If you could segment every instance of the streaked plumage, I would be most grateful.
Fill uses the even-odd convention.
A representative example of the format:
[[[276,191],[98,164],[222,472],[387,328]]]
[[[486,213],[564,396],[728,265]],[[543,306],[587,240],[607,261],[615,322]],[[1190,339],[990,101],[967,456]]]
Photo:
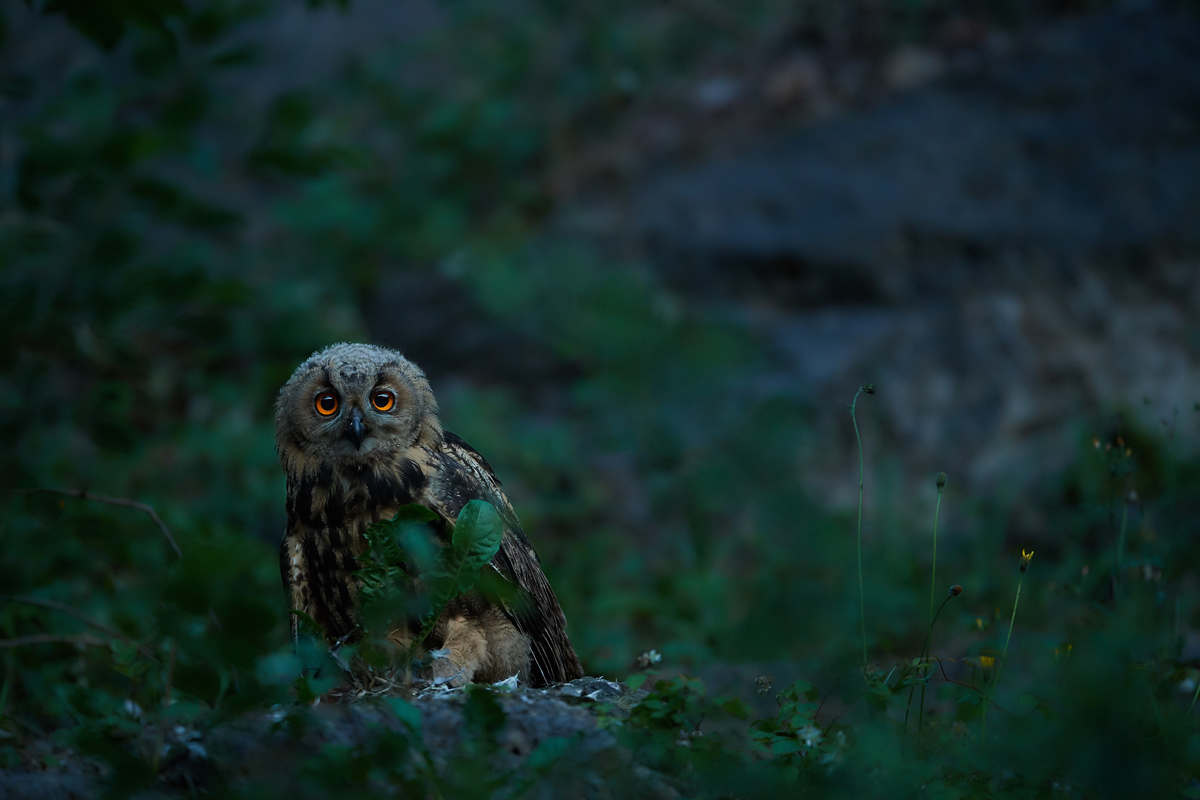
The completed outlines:
[[[508,500],[487,460],[460,438],[441,428],[436,401],[421,370],[395,351],[364,344],[339,344],[316,353],[299,367],[280,392],[277,407],[277,448],[287,479],[287,529],[281,549],[281,571],[289,605],[307,613],[323,627],[330,642],[352,641],[358,637],[356,557],[367,549],[363,532],[370,523],[392,516],[401,505],[419,503],[438,513],[445,537],[465,504],[473,499],[486,500],[496,506],[507,526],[501,548],[490,564],[517,588],[514,599],[498,608],[476,591],[456,600],[443,613],[430,638],[431,646],[448,648],[457,683],[503,679],[520,670],[522,680],[536,686],[582,677],[582,667],[567,637],[565,617]],[[373,401],[391,394],[394,404],[381,412]],[[404,621],[397,621],[396,642],[405,640]]]

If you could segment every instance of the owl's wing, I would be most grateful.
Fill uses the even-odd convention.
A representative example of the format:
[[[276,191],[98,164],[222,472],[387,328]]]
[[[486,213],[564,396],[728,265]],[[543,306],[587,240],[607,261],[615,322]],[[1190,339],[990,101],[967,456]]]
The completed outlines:
[[[487,501],[495,507],[504,521],[506,530],[499,550],[490,564],[504,577],[518,587],[518,595],[513,602],[504,602],[505,611],[519,630],[530,638],[531,646],[531,685],[568,681],[583,676],[582,666],[566,635],[566,620],[555,594],[540,567],[540,561],[524,532],[492,469],[483,456],[454,434],[445,431],[442,445],[434,454],[435,474],[429,484],[431,508],[452,524],[465,504],[474,499]]]

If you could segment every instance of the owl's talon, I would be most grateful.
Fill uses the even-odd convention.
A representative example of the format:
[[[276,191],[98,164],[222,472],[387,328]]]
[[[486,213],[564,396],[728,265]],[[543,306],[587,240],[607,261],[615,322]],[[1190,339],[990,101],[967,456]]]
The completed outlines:
[[[452,688],[460,688],[471,682],[473,675],[468,673],[465,666],[456,668],[450,659],[446,657],[435,660],[433,686],[448,686]]]

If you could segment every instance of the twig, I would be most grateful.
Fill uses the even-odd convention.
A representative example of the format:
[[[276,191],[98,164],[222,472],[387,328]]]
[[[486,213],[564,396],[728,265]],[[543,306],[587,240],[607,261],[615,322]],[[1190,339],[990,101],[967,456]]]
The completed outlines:
[[[939,660],[939,666],[942,672],[944,682],[946,682],[976,691],[979,694],[983,696],[984,692],[974,685],[949,679],[941,662]],[[1008,711],[993,701],[989,699],[989,704],[998,710],[1011,716],[1012,712]]]
[[[14,602],[48,608],[66,613],[101,631],[130,645],[135,645],[140,653],[157,662],[150,650],[123,633],[87,615],[73,607],[57,601],[39,598],[23,596],[0,595],[0,597]]]
[[[112,643],[87,634],[73,635],[38,634],[10,639],[0,640],[0,648],[9,648],[32,644],[51,643],[58,643],[81,644],[88,646],[100,646],[109,647]]]
[[[973,690],[982,695],[985,694],[975,686],[950,679],[942,679],[946,682]],[[1011,712],[998,705],[995,701],[989,699],[987,704],[991,707],[1001,712],[1012,716],[1014,712]],[[930,680],[937,680],[939,679],[933,678]]]
[[[860,597],[860,625],[861,631],[863,666],[867,667],[867,648],[865,630],[865,607],[862,565],[862,548],[861,527],[864,481],[864,472],[861,440],[856,419],[856,402],[860,393],[875,394],[874,384],[862,384],[856,393],[850,405],[850,412],[858,446],[860,465],[860,485],[858,509],[857,536],[857,560]]]
[[[72,490],[49,488],[39,488],[34,489],[16,491],[23,494],[44,493],[50,493],[63,495],[110,505],[131,508],[144,512],[153,520],[178,556],[182,557],[182,552],[173,535],[151,505],[125,498],[117,498],[93,494],[83,490]]]

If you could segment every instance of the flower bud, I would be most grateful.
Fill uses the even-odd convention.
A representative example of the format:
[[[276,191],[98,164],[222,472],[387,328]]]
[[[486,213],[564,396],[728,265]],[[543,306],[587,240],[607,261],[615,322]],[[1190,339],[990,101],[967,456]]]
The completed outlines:
[[[945,472],[939,472],[936,477],[936,485],[939,492],[946,486],[947,480],[947,476]]]
[[[860,391],[870,395],[874,395],[876,391],[874,383],[865,383],[860,386]]]
[[[956,584],[951,586],[949,592],[950,596],[955,597],[960,596],[963,591],[963,586]]]
[[[1033,550],[1027,553],[1022,548],[1022,552],[1020,564],[1020,568],[1021,572],[1026,572],[1034,554]]]

